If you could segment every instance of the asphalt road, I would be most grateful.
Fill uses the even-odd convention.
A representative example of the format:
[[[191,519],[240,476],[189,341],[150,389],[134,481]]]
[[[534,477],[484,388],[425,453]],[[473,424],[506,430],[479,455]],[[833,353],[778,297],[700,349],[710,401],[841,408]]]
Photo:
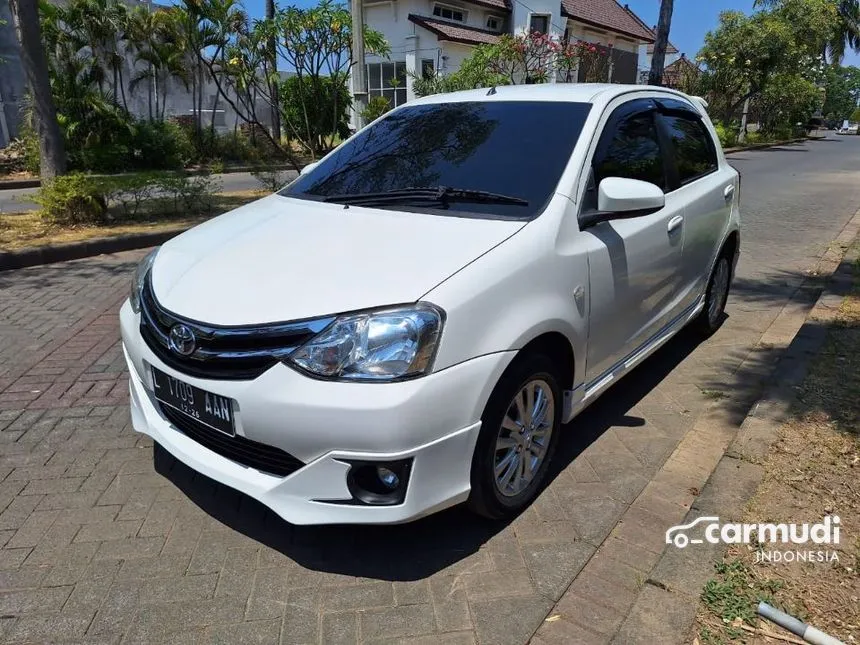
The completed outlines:
[[[761,343],[762,335],[789,308],[802,321],[812,302],[786,307],[792,291],[860,206],[860,137],[831,139],[733,155],[731,162],[742,172],[742,255],[723,327],[705,343],[679,335],[564,429],[550,485],[524,514],[508,525],[483,523],[456,508],[403,527],[291,527],[256,503],[173,462],[129,426],[127,377],[115,315],[144,249],[0,273],[0,642],[119,643],[206,642],[524,645],[615,644],[672,642],[647,630],[693,617],[655,602],[655,591],[687,584],[686,570],[671,578],[658,566],[667,527],[680,524],[736,428],[760,394],[761,378],[772,370],[781,350],[779,343]]]
[[[742,260],[739,265],[738,276],[741,280],[756,279],[763,294],[779,290],[784,285],[797,283],[799,266],[809,267],[813,264],[860,206],[860,182],[858,178],[858,162],[860,158],[860,137],[830,136],[825,139],[729,155],[729,161],[741,174]]]

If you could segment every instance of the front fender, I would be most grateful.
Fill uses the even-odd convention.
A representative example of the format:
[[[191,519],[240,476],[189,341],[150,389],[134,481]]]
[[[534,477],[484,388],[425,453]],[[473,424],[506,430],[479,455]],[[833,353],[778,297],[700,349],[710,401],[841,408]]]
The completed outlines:
[[[584,357],[587,334],[588,306],[587,299],[573,294],[587,291],[588,264],[586,253],[559,254],[555,251],[554,236],[550,226],[537,226],[538,220],[529,224],[519,233],[472,263],[425,295],[425,299],[446,309],[447,317],[435,363],[435,369],[441,369],[481,355],[518,350],[542,334],[553,332],[562,334],[570,343],[574,357],[574,383],[583,382],[585,365]],[[579,285],[587,289],[577,290]]]

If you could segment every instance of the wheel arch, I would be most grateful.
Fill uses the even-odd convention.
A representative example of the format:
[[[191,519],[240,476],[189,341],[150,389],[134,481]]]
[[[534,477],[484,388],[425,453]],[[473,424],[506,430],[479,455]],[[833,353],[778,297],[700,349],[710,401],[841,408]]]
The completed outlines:
[[[531,354],[541,354],[550,359],[557,368],[562,390],[571,390],[574,386],[576,362],[574,349],[568,337],[558,331],[545,331],[536,336],[526,343],[517,353],[517,357],[525,356]]]

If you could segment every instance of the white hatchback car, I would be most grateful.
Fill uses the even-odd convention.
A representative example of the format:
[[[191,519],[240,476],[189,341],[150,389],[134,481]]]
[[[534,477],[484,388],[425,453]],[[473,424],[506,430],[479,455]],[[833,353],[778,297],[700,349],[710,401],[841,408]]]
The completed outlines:
[[[489,518],[515,515],[540,492],[563,427],[600,394],[690,322],[709,334],[719,327],[739,251],[739,174],[727,164],[702,101],[673,91],[645,86],[553,84],[504,87],[433,96],[410,102],[364,128],[279,192],[214,219],[171,240],[142,261],[120,315],[124,350],[129,366],[133,425],[193,469],[257,499],[295,524],[404,522],[464,501]]]

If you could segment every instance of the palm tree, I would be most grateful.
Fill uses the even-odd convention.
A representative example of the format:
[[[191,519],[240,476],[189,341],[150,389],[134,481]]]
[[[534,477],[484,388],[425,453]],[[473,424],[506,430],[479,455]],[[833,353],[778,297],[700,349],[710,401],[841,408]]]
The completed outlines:
[[[74,0],[65,13],[65,21],[75,42],[83,48],[89,49],[94,70],[99,77],[99,88],[104,89],[108,70],[111,75],[110,85],[113,96],[121,97],[123,106],[127,108],[123,75],[123,65],[125,58],[125,40],[128,29],[128,10],[126,5],[116,0]]]
[[[40,174],[42,178],[49,179],[64,174],[66,170],[66,161],[63,138],[61,133],[51,90],[48,64],[42,44],[40,23],[36,0],[10,0],[10,8],[15,22],[21,49],[21,58],[31,94],[40,149]]]
[[[649,76],[649,85],[661,85],[663,75],[665,60],[665,52],[667,47],[673,10],[673,0],[661,0],[660,11]]]
[[[178,25],[178,16],[175,10],[152,11],[144,7],[137,7],[131,17],[129,33],[131,46],[135,54],[135,62],[145,66],[138,68],[130,81],[129,88],[133,93],[142,82],[147,82],[150,88],[149,97],[149,116],[158,120],[163,120],[165,115],[169,79],[177,79],[188,90],[190,79],[182,34]]]
[[[823,56],[833,64],[840,64],[848,48],[856,53],[860,53],[860,0],[832,0],[835,4],[838,19],[834,27],[831,37],[823,44],[822,51]],[[770,8],[777,7],[782,4],[782,0],[755,0],[754,5]]]
[[[270,89],[272,108],[271,112],[272,124],[272,135],[280,140],[281,127],[280,122],[279,89],[279,79],[276,78],[270,85]],[[267,43],[268,48],[269,62],[273,75],[277,74],[277,60],[276,37],[273,31]],[[273,21],[275,16],[275,5],[274,0],[266,0],[265,7],[265,17],[267,21]]]

